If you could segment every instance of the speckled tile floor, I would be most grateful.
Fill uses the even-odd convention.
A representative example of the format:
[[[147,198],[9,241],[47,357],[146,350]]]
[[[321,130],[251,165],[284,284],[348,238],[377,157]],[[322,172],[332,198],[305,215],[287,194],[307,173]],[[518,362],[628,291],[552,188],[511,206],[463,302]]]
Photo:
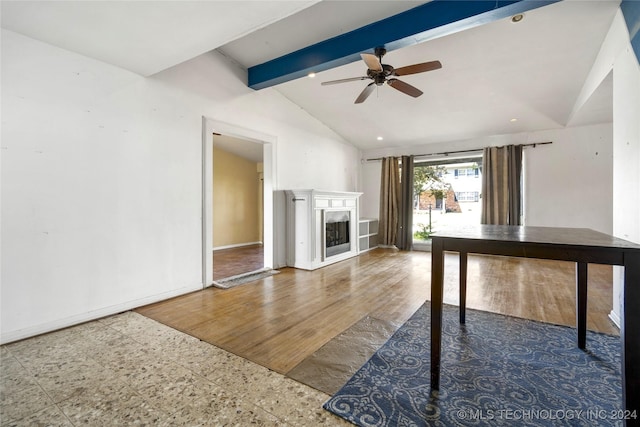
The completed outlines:
[[[320,407],[330,396],[134,312],[121,314],[0,347],[0,426],[144,425],[163,426],[346,426],[352,425],[324,410]]]

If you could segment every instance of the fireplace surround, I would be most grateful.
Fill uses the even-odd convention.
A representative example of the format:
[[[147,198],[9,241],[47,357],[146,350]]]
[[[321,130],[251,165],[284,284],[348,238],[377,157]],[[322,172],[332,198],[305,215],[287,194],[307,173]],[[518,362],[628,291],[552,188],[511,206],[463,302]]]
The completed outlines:
[[[362,193],[313,190],[286,190],[285,195],[287,206],[286,210],[287,236],[287,266],[311,270],[358,255],[358,199]]]

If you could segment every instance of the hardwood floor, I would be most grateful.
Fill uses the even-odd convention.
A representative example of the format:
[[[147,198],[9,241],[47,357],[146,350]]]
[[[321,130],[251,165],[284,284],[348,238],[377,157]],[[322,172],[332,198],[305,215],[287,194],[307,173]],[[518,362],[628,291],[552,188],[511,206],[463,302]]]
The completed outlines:
[[[213,256],[213,280],[219,280],[240,274],[258,270],[264,267],[264,256],[263,245],[258,244],[214,251]]]
[[[328,341],[367,315],[402,325],[430,295],[430,252],[401,252],[390,249],[377,249],[351,259],[312,272],[288,268],[282,269],[280,274],[231,289],[210,288],[137,309],[139,313],[281,373],[286,373]],[[566,262],[470,255],[468,259],[468,284],[467,307],[575,327],[575,264]],[[607,317],[611,309],[612,267],[589,265],[588,329],[618,335],[617,330]],[[445,303],[458,304],[458,255],[446,254],[445,259]]]

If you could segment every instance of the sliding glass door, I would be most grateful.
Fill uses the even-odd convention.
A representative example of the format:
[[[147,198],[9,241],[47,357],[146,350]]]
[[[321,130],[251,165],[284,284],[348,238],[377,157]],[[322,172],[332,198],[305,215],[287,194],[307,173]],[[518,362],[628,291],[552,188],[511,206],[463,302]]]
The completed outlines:
[[[455,159],[431,160],[427,161],[416,159],[414,163],[414,203],[413,226],[414,248],[426,250],[430,249],[430,235],[439,229],[480,223],[481,206],[482,156]]]

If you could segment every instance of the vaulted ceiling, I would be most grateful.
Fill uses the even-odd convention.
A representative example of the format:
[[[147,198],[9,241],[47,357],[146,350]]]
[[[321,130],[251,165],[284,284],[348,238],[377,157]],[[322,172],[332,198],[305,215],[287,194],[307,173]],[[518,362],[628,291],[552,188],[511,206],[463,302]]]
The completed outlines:
[[[387,40],[391,48],[382,61],[395,67],[435,60],[442,62],[442,69],[400,78],[424,92],[419,98],[412,98],[386,85],[380,86],[362,105],[353,102],[369,80],[322,86],[320,82],[366,75],[367,68],[355,51],[339,61],[325,62],[313,78],[304,76],[276,84],[267,90],[276,90],[362,150],[384,147],[399,147],[612,121],[612,80],[606,78],[581,109],[575,108],[578,97],[620,3],[616,0],[572,0],[538,3],[527,0],[523,2],[501,2],[527,4],[521,22],[513,23],[510,16],[492,15],[489,20],[480,15],[466,20],[467,24],[435,33],[401,44],[393,44],[393,34],[384,33],[363,50],[372,53],[379,40]],[[248,69],[334,37],[368,26],[376,28],[376,22],[424,5],[425,1],[346,0],[342,1],[58,1],[2,1],[2,27],[57,46],[148,76],[215,49],[243,68]],[[455,9],[457,1],[448,1],[445,6]]]
[[[576,123],[580,124],[610,122],[612,118],[612,86],[602,85],[593,103],[574,113],[574,106],[607,32],[617,7],[613,2],[563,1],[526,12],[521,22],[513,23],[509,17],[460,32],[389,52],[384,58],[385,62],[396,67],[438,59],[443,65],[439,70],[400,78],[423,91],[424,95],[414,99],[386,86],[379,87],[362,105],[352,103],[368,81],[321,86],[319,82],[364,75],[367,66],[361,61],[318,73],[314,79],[297,79],[277,86],[280,92],[362,149],[431,143],[564,127]]]

